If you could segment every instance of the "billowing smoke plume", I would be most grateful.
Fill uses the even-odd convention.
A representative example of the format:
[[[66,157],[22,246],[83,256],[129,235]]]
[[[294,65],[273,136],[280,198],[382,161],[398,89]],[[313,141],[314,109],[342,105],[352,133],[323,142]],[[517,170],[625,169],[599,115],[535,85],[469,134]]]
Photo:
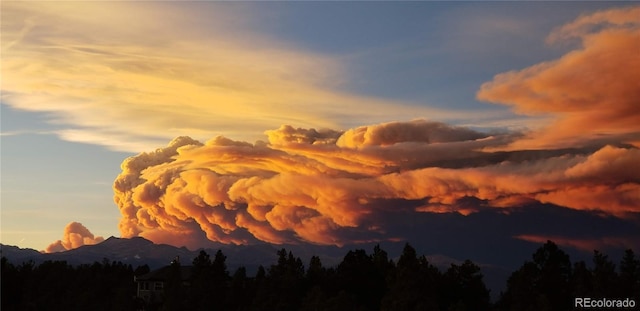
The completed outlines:
[[[94,236],[85,226],[80,223],[76,222],[70,222],[64,229],[63,238],[49,245],[45,250],[46,253],[51,253],[64,251],[73,249],[85,245],[90,245],[99,243],[105,240],[100,236]]]
[[[121,211],[120,231],[124,237],[143,236],[157,242],[195,246],[211,241],[240,244],[256,242],[335,244],[396,238],[391,222],[431,213],[456,213],[467,215],[490,209],[507,213],[517,207],[548,203],[574,211],[583,211],[620,219],[635,218],[640,212],[640,117],[638,106],[640,95],[640,59],[637,52],[640,23],[637,19],[639,8],[595,13],[581,18],[553,32],[549,40],[578,38],[583,45],[559,59],[496,76],[494,80],[482,86],[478,94],[479,99],[512,105],[520,113],[553,115],[556,121],[547,127],[525,133],[490,134],[430,121],[393,122],[360,127],[344,131],[304,129],[285,126],[266,132],[268,142],[249,143],[218,137],[203,144],[186,137],[178,137],[166,147],[150,153],[143,153],[125,160],[114,184],[115,200]],[[535,235],[528,234],[519,238],[531,241]]]
[[[640,149],[608,146],[591,150],[581,149],[488,153],[481,149],[509,143],[516,135],[489,136],[466,128],[453,127],[438,122],[419,121],[397,122],[362,127],[344,132],[297,129],[286,126],[267,132],[270,141],[251,144],[218,137],[203,144],[182,136],[164,148],[127,159],[114,185],[115,199],[123,216],[120,223],[121,234],[126,237],[141,235],[156,241],[177,244],[198,245],[205,238],[212,241],[241,244],[262,241],[273,243],[309,242],[319,244],[341,244],[385,237],[388,212],[405,218],[420,212],[456,212],[467,214],[486,208],[508,208],[531,202],[553,203],[573,209],[593,210],[621,217],[633,212],[640,212],[640,167],[634,164],[640,160]],[[467,205],[468,198],[476,198],[482,205]]]

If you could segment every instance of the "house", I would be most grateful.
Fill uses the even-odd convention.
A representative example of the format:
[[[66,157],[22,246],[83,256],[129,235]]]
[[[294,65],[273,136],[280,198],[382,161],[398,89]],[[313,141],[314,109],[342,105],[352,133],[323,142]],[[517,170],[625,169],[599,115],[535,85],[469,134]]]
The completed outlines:
[[[162,303],[164,296],[164,292],[172,277],[175,268],[174,264],[178,264],[182,286],[189,286],[189,281],[191,274],[192,266],[179,266],[179,262],[173,261],[172,264],[140,276],[134,277],[134,280],[137,285],[137,298],[141,300],[146,304],[157,304]]]

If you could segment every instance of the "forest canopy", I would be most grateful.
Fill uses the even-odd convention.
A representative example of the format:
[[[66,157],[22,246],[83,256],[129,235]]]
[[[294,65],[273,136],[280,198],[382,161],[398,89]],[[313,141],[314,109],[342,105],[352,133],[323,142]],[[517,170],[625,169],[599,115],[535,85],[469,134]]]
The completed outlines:
[[[232,272],[228,270],[225,255],[219,250],[212,257],[203,250],[189,263],[174,262],[169,266],[177,275],[167,278],[161,302],[148,302],[136,297],[136,284],[133,279],[151,272],[148,265],[135,267],[106,259],[101,262],[73,266],[64,261],[46,261],[38,265],[30,261],[14,266],[6,257],[2,257],[2,310],[209,310],[564,310],[573,309],[575,297],[612,298],[629,298],[640,304],[640,261],[631,249],[626,250],[619,264],[614,264],[603,252],[594,251],[592,264],[581,261],[571,263],[568,255],[553,242],[549,241],[537,249],[527,261],[508,278],[505,291],[501,292],[497,301],[490,302],[490,292],[484,282],[481,267],[469,260],[451,265],[445,270],[439,269],[407,243],[397,261],[390,258],[387,253],[377,245],[370,253],[362,249],[350,250],[337,266],[325,267],[318,256],[312,256],[306,267],[301,259],[285,249],[278,250],[278,261],[267,267],[260,266],[254,276],[248,276],[246,268],[241,267]],[[180,278],[181,267],[191,269],[186,283]]]

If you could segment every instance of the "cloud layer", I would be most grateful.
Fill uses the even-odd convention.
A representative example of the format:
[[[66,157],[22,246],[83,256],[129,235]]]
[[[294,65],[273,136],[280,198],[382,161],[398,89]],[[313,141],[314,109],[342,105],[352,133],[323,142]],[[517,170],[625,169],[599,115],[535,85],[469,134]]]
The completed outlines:
[[[268,142],[249,143],[219,136],[203,144],[187,137],[179,137],[166,147],[127,159],[122,165],[122,172],[114,182],[115,200],[122,214],[120,229],[124,237],[140,235],[158,242],[195,246],[211,241],[240,244],[257,242],[335,244],[406,238],[398,228],[398,220],[423,219],[423,215],[459,214],[469,217],[488,211],[509,215],[525,207],[546,206],[619,220],[633,227],[637,225],[640,208],[640,167],[638,98],[640,77],[636,49],[640,23],[635,19],[640,9],[630,8],[585,15],[553,32],[549,38],[553,41],[578,38],[580,46],[558,59],[498,75],[479,89],[478,99],[514,106],[517,113],[549,115],[556,120],[545,127],[524,133],[486,133],[426,120],[381,123],[343,130],[301,128],[286,125],[266,132]],[[545,232],[523,232],[512,234],[515,239],[537,242]],[[639,241],[637,236],[607,237],[610,241]]]
[[[524,69],[507,72],[495,76],[493,80],[482,85],[477,94],[477,99],[511,106],[519,113],[531,115],[550,115],[556,120],[547,127],[530,133],[527,138],[514,143],[513,148],[556,148],[560,146],[572,146],[583,145],[594,140],[614,142],[622,141],[640,146],[640,112],[638,99],[640,95],[640,61],[638,54],[638,38],[640,34],[640,6],[603,11],[583,16],[557,29],[549,35],[548,42],[555,44],[578,41],[579,47],[556,60],[540,63]]]
[[[640,65],[637,50],[640,8],[616,9],[585,15],[551,32],[549,44],[574,43],[576,48],[559,58],[497,75],[478,90],[477,99],[513,107],[515,113],[554,120],[546,125],[523,132],[489,133],[430,120],[466,117],[342,91],[343,64],[338,60],[301,49],[249,30],[250,26],[227,19],[222,9],[216,17],[184,14],[189,21],[145,2],[96,7],[91,2],[74,5],[35,3],[2,4],[2,103],[18,109],[49,113],[50,121],[63,126],[55,132],[63,139],[103,145],[113,149],[131,151],[150,150],[177,136],[168,146],[125,159],[113,186],[115,202],[123,215],[118,226],[123,237],[143,236],[156,242],[197,247],[214,242],[240,244],[263,242],[333,245],[409,238],[410,231],[460,238],[466,231],[492,240],[499,233],[514,241],[540,242],[550,237],[566,245],[582,249],[600,245],[637,246],[640,212],[640,118],[637,99],[640,95]],[[47,248],[50,253],[102,241],[75,221],[66,227],[64,237]],[[604,223],[621,231],[594,234],[566,229],[566,221],[579,218],[590,223]],[[550,215],[563,214],[561,228],[545,232]],[[518,219],[508,231],[496,230],[496,220]],[[171,28],[166,25],[204,23],[212,27]],[[530,227],[525,226],[539,213],[549,217]],[[383,120],[406,120],[415,116],[427,116],[431,119],[389,123]],[[204,143],[181,134],[199,138],[216,137]],[[266,128],[266,141],[255,141]],[[473,229],[459,228],[461,223],[474,225]]]
[[[184,135],[206,139],[222,134],[249,141],[257,139],[264,130],[286,124],[324,128],[334,128],[393,118],[404,119],[414,115],[428,115],[441,118],[461,118],[462,112],[450,112],[351,93],[343,89],[348,75],[340,59],[296,47],[289,43],[260,32],[260,20],[256,13],[229,3],[190,3],[187,7],[180,3],[124,2],[85,2],[72,5],[61,3],[10,2],[2,5],[2,103],[16,109],[44,113],[56,129],[55,133],[63,140],[101,145],[116,150],[136,153],[154,148],[177,136]]]
[[[207,241],[242,244],[262,241],[272,243],[291,243],[304,242],[339,245],[361,241],[398,238],[389,232],[388,213],[401,217],[411,217],[417,213],[460,213],[466,215],[488,209],[499,209],[507,214],[511,209],[534,203],[548,203],[571,209],[602,213],[623,219],[640,212],[640,171],[635,164],[640,158],[640,149],[609,146],[593,149],[565,149],[552,151],[482,152],[484,148],[507,144],[518,135],[493,136],[436,122],[418,120],[372,125],[341,132],[285,127],[267,132],[270,141],[251,144],[218,137],[203,144],[186,137],[177,138],[167,147],[126,159],[122,166],[122,172],[114,182],[115,200],[122,213],[120,229],[124,237],[141,235],[158,242],[196,246]]]
[[[104,241],[104,238],[100,236],[94,236],[85,226],[80,223],[76,222],[72,222],[65,226],[62,240],[58,240],[49,245],[45,250],[46,253],[51,253],[64,251],[80,247],[79,246],[96,244]]]

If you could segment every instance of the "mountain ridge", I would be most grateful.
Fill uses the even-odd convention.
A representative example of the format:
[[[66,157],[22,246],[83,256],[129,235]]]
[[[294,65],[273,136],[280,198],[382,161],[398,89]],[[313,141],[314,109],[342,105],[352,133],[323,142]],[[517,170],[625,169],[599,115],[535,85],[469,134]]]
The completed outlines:
[[[32,261],[37,264],[48,260],[57,261],[65,261],[72,265],[89,264],[106,260],[111,261],[117,261],[134,266],[148,264],[152,270],[169,264],[176,257],[182,258],[188,265],[193,258],[195,258],[201,249],[195,250],[190,250],[185,247],[178,247],[166,244],[156,244],[142,237],[122,238],[112,236],[99,243],[86,245],[66,251],[51,253],[46,253],[27,248],[21,248],[17,246],[0,244],[0,254],[16,265],[28,261]],[[212,249],[204,249],[211,254]]]
[[[267,268],[276,263],[278,250],[285,249],[301,259],[306,267],[312,256],[319,256],[324,267],[336,267],[350,250],[365,249],[367,253],[371,253],[374,244],[353,245],[346,247],[311,245],[274,245],[270,244],[240,245],[228,245],[222,244],[218,247],[190,250],[185,247],[178,247],[166,244],[156,244],[142,237],[120,238],[111,236],[100,243],[82,246],[74,249],[55,253],[43,253],[32,249],[9,245],[0,244],[0,256],[7,258],[8,262],[15,264],[22,264],[30,261],[37,265],[47,261],[64,261],[72,265],[91,264],[95,262],[114,261],[129,264],[134,268],[138,266],[147,265],[153,270],[167,265],[178,256],[182,265],[191,265],[192,260],[203,250],[213,257],[217,251],[221,250],[226,257],[226,263],[231,274],[239,267],[245,267],[249,276],[255,274],[259,266]],[[499,267],[478,263],[482,268],[487,286],[492,289],[493,294],[499,292],[504,286],[509,270],[503,267]],[[425,255],[431,263],[444,271],[452,264],[459,264],[464,261],[441,254]],[[390,259],[397,262],[405,242],[395,242],[382,244],[381,248],[388,252]]]
[[[119,261],[126,264],[139,265],[148,264],[152,269],[161,267],[168,264],[177,257],[181,259],[183,264],[189,265],[202,249],[212,256],[220,249],[227,258],[226,262],[230,269],[234,267],[245,266],[249,271],[261,265],[267,267],[277,261],[277,251],[284,248],[300,258],[306,263],[313,256],[319,256],[325,266],[337,265],[350,249],[345,247],[310,245],[274,245],[265,243],[252,245],[230,245],[222,244],[218,247],[200,248],[195,250],[191,250],[183,246],[179,247],[166,244],[157,244],[143,237],[121,238],[112,236],[99,243],[82,246],[74,249],[52,253],[46,253],[28,248],[21,248],[17,246],[0,244],[0,256],[6,257],[11,263],[18,264],[27,261],[33,261],[37,264],[47,260],[57,261],[66,261],[71,265],[86,264],[105,260],[114,261]],[[451,264],[458,264],[463,261],[440,254],[433,254],[427,256],[433,264],[442,268],[446,268]],[[401,249],[400,243],[394,243],[390,252],[387,248],[391,258],[397,261],[395,254],[399,256]],[[358,248],[364,248],[369,253],[368,245],[358,245]]]

